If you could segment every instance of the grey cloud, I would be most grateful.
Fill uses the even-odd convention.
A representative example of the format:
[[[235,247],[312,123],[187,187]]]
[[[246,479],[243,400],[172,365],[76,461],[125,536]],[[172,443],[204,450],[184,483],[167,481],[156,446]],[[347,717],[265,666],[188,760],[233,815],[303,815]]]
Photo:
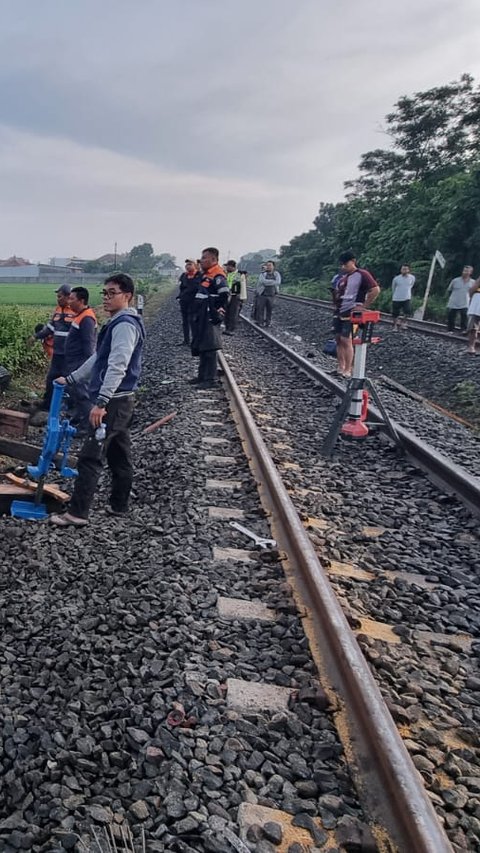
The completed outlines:
[[[10,128],[91,148],[103,148],[174,174],[216,176],[226,181],[262,181],[282,195],[283,202],[265,200],[252,213],[258,217],[258,244],[280,243],[310,224],[319,200],[338,200],[344,180],[353,177],[361,152],[388,142],[381,134],[381,119],[400,95],[441,83],[467,70],[479,73],[480,6],[477,0],[404,0],[403,4],[365,0],[355,4],[348,0],[109,0],[68,3],[63,0],[3,0],[0,45],[0,121]],[[2,182],[3,202],[24,208],[27,223],[27,197],[32,191],[32,178],[27,168],[15,174],[15,185]],[[103,210],[104,186],[74,187],[77,206]],[[241,242],[252,229],[243,203],[230,211],[230,226]],[[63,210],[72,187],[59,165],[57,180],[52,181],[51,203],[61,196]],[[109,210],[123,204],[130,211],[131,193],[124,187],[109,199]],[[170,188],[167,204],[183,209],[183,200]],[[201,217],[218,215],[206,199]],[[187,215],[191,235],[201,227]],[[78,169],[87,168],[78,151]],[[153,210],[145,191],[145,210]],[[61,160],[61,147],[51,146]],[[70,149],[71,167],[75,168],[74,155]],[[137,193],[134,206],[143,206]],[[229,208],[221,204],[223,218]]]

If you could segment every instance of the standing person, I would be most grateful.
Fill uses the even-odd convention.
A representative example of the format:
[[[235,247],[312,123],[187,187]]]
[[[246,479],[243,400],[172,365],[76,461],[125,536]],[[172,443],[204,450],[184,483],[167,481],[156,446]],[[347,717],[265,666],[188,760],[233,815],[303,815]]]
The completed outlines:
[[[195,298],[199,284],[201,280],[201,274],[197,262],[191,259],[185,259],[185,270],[181,275],[179,279],[179,292],[178,296],[182,318],[183,338],[183,345],[190,345],[192,334],[192,324],[195,302]]]
[[[411,274],[409,264],[403,264],[400,270],[400,274],[394,277],[392,281],[392,316],[394,320],[393,331],[398,331],[402,328],[407,329],[407,318],[411,316],[412,312],[411,301],[411,293],[416,281],[415,276]],[[401,316],[403,312],[403,324]]]
[[[229,289],[229,300],[225,320],[225,334],[229,335],[233,335],[237,325],[239,315],[243,302],[246,298],[246,280],[244,275],[242,280],[242,274],[237,269],[236,261],[230,259],[225,265],[227,282]]]
[[[352,251],[346,251],[339,256],[343,276],[333,293],[334,301],[334,330],[336,335],[338,372],[345,378],[351,378],[353,359],[353,345],[352,341],[353,325],[351,319],[351,311],[355,308],[367,308],[373,303],[380,293],[380,288],[370,272],[357,266],[355,255]]]
[[[112,479],[110,510],[113,515],[124,515],[127,511],[133,476],[130,430],[134,407],[134,394],[139,382],[145,333],[144,325],[135,308],[130,307],[134,296],[134,282],[128,274],[116,273],[106,279],[103,294],[103,307],[110,316],[98,334],[96,353],[78,369],[66,377],[61,377],[56,381],[69,386],[89,379],[89,391],[92,407],[89,416],[89,434],[78,457],[78,474],[68,512],[50,516],[55,525],[81,527],[86,525],[98,482],[105,460],[110,468]],[[100,433],[102,425],[106,426],[104,437]]]
[[[472,286],[469,291],[470,301],[468,308],[468,348],[467,352],[472,355],[476,355],[476,343],[477,335],[480,330],[480,277]]]
[[[71,289],[70,306],[75,313],[66,339],[64,373],[71,374],[93,355],[96,347],[97,327],[97,321],[95,313],[89,305],[89,292],[85,287],[79,286]],[[88,418],[91,407],[87,381],[80,381],[70,387],[69,392],[73,402],[73,408],[72,421],[81,432],[87,431],[88,425]]]
[[[45,411],[49,411],[53,390],[53,381],[65,373],[65,353],[66,339],[76,312],[70,308],[70,301],[71,289],[69,285],[63,284],[55,292],[57,296],[57,305],[49,322],[34,334],[34,340],[44,341],[53,335],[53,350],[49,369],[47,374],[45,392],[39,408]]]
[[[217,373],[217,350],[222,348],[220,325],[225,315],[228,302],[228,285],[224,270],[218,263],[219,253],[215,247],[209,247],[203,250],[201,260],[202,276],[196,292],[193,321],[192,354],[199,355],[199,363],[198,376],[189,381],[193,384],[198,384],[198,388],[208,388],[214,385]]]
[[[262,326],[269,327],[271,324],[272,310],[275,297],[279,292],[281,281],[281,276],[275,269],[275,264],[272,260],[265,263],[265,271],[261,272],[258,278],[256,289],[256,293],[258,297],[257,308],[257,322]]]
[[[469,305],[469,293],[471,289],[475,284],[475,280],[472,278],[473,266],[465,265],[460,276],[451,280],[446,292],[450,294],[447,304],[448,315],[447,316],[447,328],[449,332],[453,334],[455,330],[456,318],[457,313],[460,313],[460,328],[463,333],[467,330],[467,312]]]
[[[145,302],[143,294],[138,294],[137,296],[136,303],[137,313],[141,316],[143,316],[144,306]]]

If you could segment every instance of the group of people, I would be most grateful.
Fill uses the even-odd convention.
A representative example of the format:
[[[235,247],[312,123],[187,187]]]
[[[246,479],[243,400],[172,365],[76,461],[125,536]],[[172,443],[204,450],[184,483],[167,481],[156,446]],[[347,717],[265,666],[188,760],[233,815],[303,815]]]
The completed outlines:
[[[114,515],[123,515],[127,512],[133,477],[130,430],[134,406],[134,394],[139,382],[145,333],[142,317],[143,298],[139,312],[133,307],[135,292],[133,279],[126,273],[114,273],[104,281],[103,308],[108,317],[97,336],[97,318],[89,303],[89,294],[86,288],[63,285],[57,290],[57,305],[49,323],[36,330],[34,339],[42,341],[51,354],[45,394],[40,407],[48,410],[53,392],[53,381],[66,386],[69,400],[73,404],[72,419],[79,427],[80,435],[85,430],[85,440],[78,456],[78,473],[67,512],[50,516],[51,523],[62,527],[69,526],[80,528],[88,524],[89,513],[103,466],[106,460],[111,472],[111,492],[107,511]]]
[[[217,375],[217,351],[222,348],[222,334],[233,335],[236,329],[241,309],[247,298],[247,271],[238,269],[236,260],[228,260],[222,268],[219,263],[219,250],[213,246],[204,249],[200,260],[186,259],[184,272],[180,276],[178,297],[182,319],[183,339],[182,345],[191,347],[192,355],[199,358],[198,375],[190,381],[201,388],[210,387],[215,383]],[[272,260],[264,264],[256,284],[253,314],[254,322],[267,327],[271,324],[273,301],[279,290],[281,279]]]
[[[455,334],[457,315],[459,318],[461,332],[468,335],[468,353],[475,354],[475,345],[477,333],[480,329],[480,279],[476,280],[472,277],[473,267],[469,265],[465,265],[460,276],[456,277],[450,281],[446,292],[448,296],[447,307],[447,329],[451,334]],[[411,301],[412,291],[415,284],[415,277],[411,272],[409,265],[403,264],[399,274],[392,279],[392,315],[394,319],[394,330],[398,331],[406,327],[408,318],[412,314]]]
[[[133,418],[134,394],[139,382],[145,333],[141,312],[134,307],[135,284],[128,274],[116,273],[106,278],[103,291],[103,307],[108,317],[97,336],[97,318],[89,303],[89,293],[85,287],[63,285],[56,291],[57,305],[49,323],[36,329],[34,339],[41,341],[51,357],[42,408],[49,409],[54,381],[67,387],[73,406],[73,418],[81,430],[86,428],[86,438],[78,458],[78,474],[67,513],[51,515],[51,521],[58,526],[86,526],[104,461],[111,469],[112,483],[108,511],[121,516],[127,512],[133,476],[129,427]],[[213,387],[217,378],[217,352],[222,346],[222,334],[233,334],[241,308],[247,297],[247,276],[232,259],[220,266],[218,248],[206,247],[198,261],[187,259],[180,281],[179,296],[185,345],[191,346],[192,355],[199,357],[198,375],[189,381],[200,388]],[[336,339],[338,371],[345,378],[351,377],[353,362],[353,309],[368,309],[378,297],[381,288],[369,271],[358,266],[354,253],[349,251],[340,255],[340,271],[332,281],[334,312],[333,324]],[[480,279],[473,281],[471,267],[466,266],[461,276],[449,283],[449,312],[460,312],[462,329],[468,316],[469,351],[475,352],[475,336],[480,327]],[[258,278],[255,291],[254,320],[261,325],[270,326],[273,301],[279,290],[281,279],[273,261],[268,261]],[[395,321],[410,316],[411,292],[416,280],[405,263],[392,285]],[[449,324],[454,328],[455,314],[449,314]],[[460,295],[470,302],[460,304]]]
[[[32,341],[41,341],[50,361],[49,369],[47,374],[45,392],[38,408],[47,412],[50,407],[53,390],[53,383],[58,377],[72,372],[91,357],[95,351],[98,325],[95,313],[89,304],[89,291],[83,286],[73,287],[63,284],[56,291],[57,305],[49,321],[44,325],[37,326]],[[86,383],[79,383],[71,392],[71,416],[73,424],[81,431],[86,431],[90,407]]]

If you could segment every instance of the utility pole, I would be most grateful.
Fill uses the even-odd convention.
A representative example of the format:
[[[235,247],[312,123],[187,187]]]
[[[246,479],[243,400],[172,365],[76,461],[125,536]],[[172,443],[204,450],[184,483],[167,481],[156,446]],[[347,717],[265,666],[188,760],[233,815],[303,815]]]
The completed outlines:
[[[117,242],[115,242],[114,247],[114,270],[116,270],[117,266]]]

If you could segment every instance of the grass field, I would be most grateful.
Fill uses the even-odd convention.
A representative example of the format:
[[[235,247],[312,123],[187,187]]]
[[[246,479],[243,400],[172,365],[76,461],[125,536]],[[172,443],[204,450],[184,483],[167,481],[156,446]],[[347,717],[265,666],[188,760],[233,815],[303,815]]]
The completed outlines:
[[[56,303],[55,289],[61,285],[55,284],[0,284],[0,305],[21,305],[54,307]],[[90,305],[95,306],[101,304],[101,296],[102,284],[86,285],[90,295]]]

